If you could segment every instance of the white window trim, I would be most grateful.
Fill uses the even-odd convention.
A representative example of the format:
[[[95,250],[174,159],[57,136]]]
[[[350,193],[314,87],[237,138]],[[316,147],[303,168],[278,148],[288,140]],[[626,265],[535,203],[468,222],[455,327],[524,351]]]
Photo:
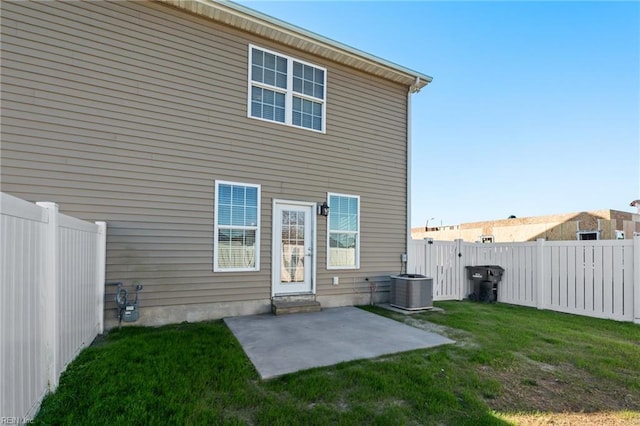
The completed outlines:
[[[327,69],[312,63],[284,54],[249,43],[248,50],[247,87],[247,117],[266,122],[289,126],[324,134],[326,133],[327,90]],[[318,130],[311,128],[295,125],[292,123],[293,111],[293,61],[319,69],[324,71],[324,79],[323,83],[324,89],[324,99],[321,99],[306,95],[302,93],[295,92],[295,96],[300,98],[305,99],[322,104],[322,130]],[[287,88],[284,89],[259,82],[255,82],[251,80],[252,64],[252,52],[253,48],[288,59],[287,60]],[[261,117],[255,117],[251,115],[251,100],[252,86],[259,87],[285,94],[285,122],[283,123],[278,121],[265,119]]]
[[[329,205],[329,216],[327,217],[326,246],[327,251],[326,254],[326,266],[327,270],[355,270],[360,269],[360,239],[361,229],[360,224],[361,210],[360,195],[347,194],[328,192],[327,195],[327,202]],[[351,231],[350,233],[356,233],[356,243],[355,266],[334,266],[330,265],[330,233],[331,235],[330,223],[331,207],[330,200],[331,196],[338,196],[354,198],[358,199],[358,210],[357,227],[358,231],[356,232]],[[338,232],[346,232],[344,231],[335,231]]]
[[[213,270],[215,272],[247,272],[260,271],[260,244],[261,222],[261,184],[253,184],[220,180],[215,180],[214,191],[215,189],[214,200],[214,219]],[[254,230],[256,231],[255,238],[256,249],[255,254],[255,263],[254,267],[248,268],[222,268],[218,266],[218,243],[219,227],[217,222],[218,218],[218,208],[219,186],[219,185],[223,184],[251,187],[257,188],[257,227],[242,227],[238,226],[228,228]]]

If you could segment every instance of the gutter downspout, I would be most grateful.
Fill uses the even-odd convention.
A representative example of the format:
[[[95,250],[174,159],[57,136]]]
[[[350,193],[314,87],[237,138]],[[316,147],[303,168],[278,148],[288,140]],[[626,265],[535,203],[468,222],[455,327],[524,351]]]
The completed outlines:
[[[407,222],[406,231],[406,242],[405,253],[407,253],[412,239],[411,234],[411,211],[412,207],[411,192],[411,179],[412,147],[412,137],[411,126],[412,122],[411,118],[412,114],[411,107],[411,95],[419,92],[420,77],[416,77],[415,83],[410,86],[407,95],[407,115],[406,124],[407,128],[406,132],[407,138],[407,173],[406,180],[407,178],[406,189],[407,193],[406,195],[407,205],[406,218]],[[410,271],[404,270],[408,273]]]

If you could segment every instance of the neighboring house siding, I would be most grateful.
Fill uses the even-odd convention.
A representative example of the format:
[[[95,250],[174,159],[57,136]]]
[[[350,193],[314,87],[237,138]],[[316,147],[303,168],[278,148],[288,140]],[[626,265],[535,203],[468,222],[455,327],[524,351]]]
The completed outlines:
[[[406,98],[407,88],[185,13],[161,4],[146,2],[2,2],[2,191],[33,201],[55,201],[62,212],[88,220],[107,221],[107,279],[128,282],[139,280],[143,282],[142,307],[269,299],[271,292],[271,215],[273,198],[323,202],[328,191],[361,196],[361,254],[359,270],[326,271],[326,218],[318,216],[317,261],[318,295],[346,295],[369,290],[364,277],[400,270],[399,254],[406,250]],[[247,118],[247,57],[250,43],[287,54],[328,68],[326,134]],[[260,272],[212,273],[214,183],[215,179],[262,185]],[[340,276],[341,286],[331,286],[331,276]]]

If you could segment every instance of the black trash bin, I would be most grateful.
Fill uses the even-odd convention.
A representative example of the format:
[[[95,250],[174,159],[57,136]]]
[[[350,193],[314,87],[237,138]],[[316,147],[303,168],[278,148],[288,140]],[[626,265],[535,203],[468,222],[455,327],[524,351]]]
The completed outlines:
[[[468,278],[473,282],[473,290],[469,297],[470,300],[488,303],[497,301],[497,290],[498,284],[501,280],[504,270],[501,266],[495,265],[480,265],[476,266],[466,266]]]

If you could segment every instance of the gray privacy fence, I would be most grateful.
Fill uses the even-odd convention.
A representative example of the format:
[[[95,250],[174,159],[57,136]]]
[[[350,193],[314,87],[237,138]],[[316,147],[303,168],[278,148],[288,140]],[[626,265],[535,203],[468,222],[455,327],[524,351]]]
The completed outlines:
[[[467,297],[471,290],[471,283],[467,278],[465,267],[480,265],[501,265],[505,270],[498,288],[498,302],[507,303],[588,316],[640,323],[640,235],[631,240],[547,241],[540,239],[534,242],[480,244],[461,241],[410,240],[408,250],[408,272],[422,274],[433,277],[434,300],[460,300]]]
[[[66,367],[103,329],[103,312],[106,236],[105,222],[88,223],[59,213],[57,204],[47,202],[33,204],[2,192],[0,210],[0,417],[15,424],[29,421],[36,413],[42,399],[47,392],[55,390],[60,376]]]

